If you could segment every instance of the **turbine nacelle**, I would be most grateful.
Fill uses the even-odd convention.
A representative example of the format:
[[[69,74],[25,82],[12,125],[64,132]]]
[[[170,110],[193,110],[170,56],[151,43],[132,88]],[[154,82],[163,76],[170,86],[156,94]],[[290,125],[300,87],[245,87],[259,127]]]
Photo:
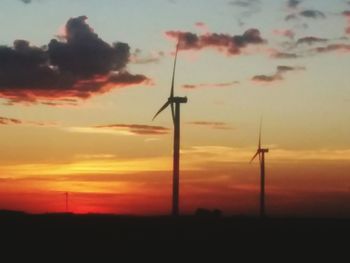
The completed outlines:
[[[268,153],[269,151],[269,149],[265,148],[264,150],[263,148],[261,149],[256,150],[260,153]]]
[[[186,97],[169,97],[168,99],[168,103],[186,103],[188,102],[188,98]]]

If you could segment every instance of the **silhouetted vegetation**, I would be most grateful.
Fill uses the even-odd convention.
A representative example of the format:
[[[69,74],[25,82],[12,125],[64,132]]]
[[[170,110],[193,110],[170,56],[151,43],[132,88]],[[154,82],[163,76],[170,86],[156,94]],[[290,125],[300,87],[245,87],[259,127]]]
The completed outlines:
[[[267,218],[263,220],[253,217],[223,217],[218,209],[213,211],[198,208],[196,216],[166,217],[141,217],[106,215],[90,214],[86,215],[64,214],[49,214],[35,215],[18,212],[0,211],[0,229],[2,238],[30,242],[35,238],[47,242],[54,240],[63,240],[68,243],[81,244],[78,242],[97,242],[109,240],[114,241],[141,240],[237,240],[251,240],[261,239],[265,236],[271,238],[297,238],[304,237],[320,238],[336,236],[348,237],[350,233],[350,219],[286,219],[282,218],[272,219]]]

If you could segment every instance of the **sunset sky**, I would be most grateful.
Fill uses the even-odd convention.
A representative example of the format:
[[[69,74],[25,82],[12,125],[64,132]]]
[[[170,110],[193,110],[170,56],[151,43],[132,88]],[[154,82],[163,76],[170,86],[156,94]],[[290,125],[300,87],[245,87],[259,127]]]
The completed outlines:
[[[173,126],[169,109],[152,122],[152,117],[169,96],[172,70],[176,41],[180,39],[175,95],[188,97],[188,103],[181,107],[181,176],[180,205],[182,213],[191,214],[199,207],[221,209],[225,215],[237,214],[254,215],[259,212],[259,165],[249,161],[256,151],[260,119],[263,115],[263,145],[271,150],[266,157],[266,210],[269,215],[297,215],[350,216],[350,1],[341,0],[60,0],[0,0],[0,209],[22,210],[34,213],[65,211],[65,192],[69,193],[69,209],[74,213],[111,213],[144,215],[169,214],[171,205]]]

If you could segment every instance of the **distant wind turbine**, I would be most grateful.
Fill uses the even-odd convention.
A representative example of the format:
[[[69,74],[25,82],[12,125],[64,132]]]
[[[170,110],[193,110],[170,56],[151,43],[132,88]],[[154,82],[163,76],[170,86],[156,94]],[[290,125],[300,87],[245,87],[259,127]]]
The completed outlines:
[[[167,101],[154,116],[153,120],[163,111],[169,106],[171,107],[172,118],[174,126],[174,138],[173,161],[173,185],[172,208],[172,216],[179,216],[179,166],[180,158],[179,154],[180,148],[180,107],[181,103],[187,103],[188,100],[187,97],[174,97],[174,87],[176,67],[178,51],[179,51],[179,41],[178,41],[175,55],[173,71],[171,87],[170,96]],[[173,108],[175,104],[175,109]]]
[[[260,216],[261,218],[265,217],[265,153],[269,153],[269,149],[261,147],[261,136],[262,124],[262,120],[260,123],[259,137],[258,148],[256,153],[251,160],[250,163],[252,163],[257,156],[259,156],[260,168],[261,181],[260,200]]]

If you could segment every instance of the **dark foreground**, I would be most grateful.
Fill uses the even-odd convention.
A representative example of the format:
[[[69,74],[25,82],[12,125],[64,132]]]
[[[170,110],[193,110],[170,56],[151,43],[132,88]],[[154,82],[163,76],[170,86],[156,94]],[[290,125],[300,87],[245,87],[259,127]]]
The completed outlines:
[[[304,219],[292,218],[267,219],[261,220],[257,218],[241,217],[227,217],[193,216],[175,218],[167,217],[134,217],[107,215],[93,215],[53,214],[33,215],[15,212],[0,211],[0,234],[3,240],[31,241],[34,239],[46,242],[61,240],[78,244],[82,242],[117,241],[138,240],[229,240],[236,241],[263,240],[268,237],[283,240],[291,238],[304,239],[345,238],[350,237],[350,219]]]

